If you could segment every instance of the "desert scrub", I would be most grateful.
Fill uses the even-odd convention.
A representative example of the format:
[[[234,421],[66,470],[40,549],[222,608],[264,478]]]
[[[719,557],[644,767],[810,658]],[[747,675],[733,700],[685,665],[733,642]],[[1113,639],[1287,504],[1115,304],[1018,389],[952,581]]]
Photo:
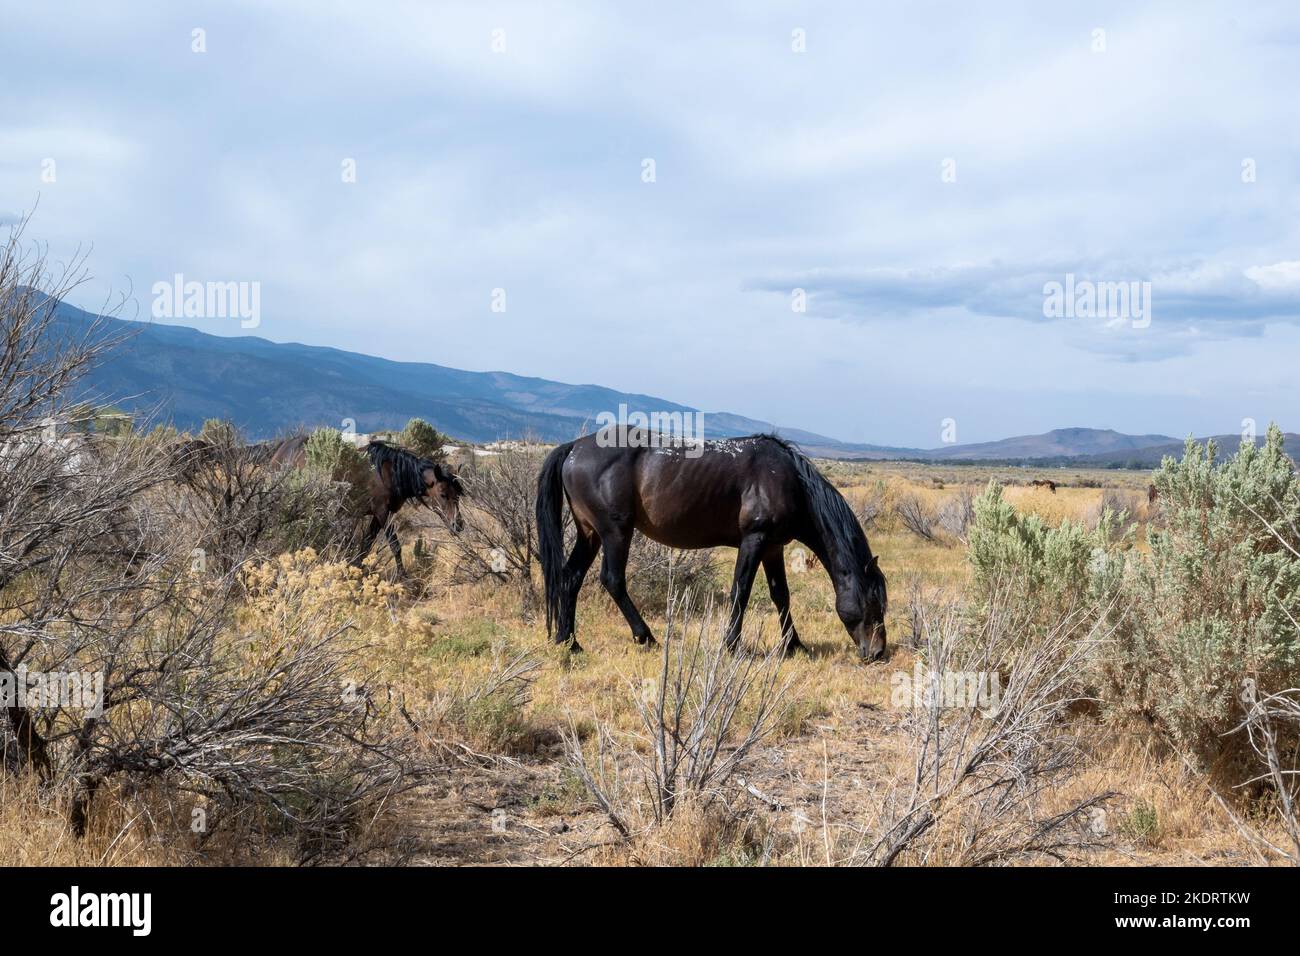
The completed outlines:
[[[529,753],[536,748],[538,736],[524,714],[532,698],[532,686],[541,662],[527,653],[517,653],[511,656],[500,656],[486,679],[460,690],[444,703],[443,727],[453,732],[472,748],[491,754]]]
[[[1154,805],[1144,800],[1138,800],[1122,820],[1117,829],[1120,834],[1136,842],[1149,846],[1159,845],[1161,834],[1161,827],[1157,810]]]
[[[367,456],[350,442],[343,439],[341,432],[331,428],[319,428],[312,432],[305,443],[304,450],[307,469],[336,482],[345,482],[363,494],[369,483],[371,468]]]
[[[344,617],[389,610],[402,595],[400,586],[388,582],[374,574],[341,561],[323,559],[311,548],[280,555],[273,559],[252,564],[243,570],[243,585],[249,597],[243,611],[255,614],[302,612],[307,605],[315,610],[326,609]]]
[[[433,649],[438,640],[437,619],[428,607],[404,605],[402,586],[388,581],[368,568],[358,568],[339,560],[322,559],[313,549],[305,549],[246,567],[242,576],[247,598],[237,610],[237,622],[246,633],[264,633],[307,614],[322,617],[348,631],[350,642],[368,647],[377,674],[413,700],[428,699],[435,674]]]
[[[593,736],[584,743],[573,723],[563,736],[570,769],[578,775],[621,838],[632,844],[652,830],[663,830],[678,813],[690,820],[736,820],[731,782],[750,753],[773,734],[787,710],[791,683],[782,672],[783,657],[778,644],[764,654],[750,647],[736,654],[726,650],[720,616],[711,601],[697,611],[690,595],[671,599],[662,637],[658,673],[629,686],[641,724],[639,732],[619,733],[598,721]]]
[[[1079,639],[1093,634],[1091,666],[1077,668],[1077,693],[1094,692],[1101,678],[1097,671],[1105,654],[1094,637],[1115,627],[1124,615],[1123,583],[1130,536],[1118,530],[1118,516],[1103,510],[1092,529],[1066,519],[1053,527],[1036,514],[1019,512],[1005,499],[1001,486],[991,481],[985,491],[973,501],[967,552],[972,571],[972,613],[985,622],[994,607],[1014,621],[1023,641],[1033,643],[1064,627]]]
[[[1142,714],[1156,723],[1183,752],[1204,769],[1248,758],[1242,735],[1225,735],[1242,719],[1242,687],[1248,677],[1260,688],[1277,691],[1300,683],[1300,552],[1300,483],[1284,450],[1282,432],[1273,425],[1262,448],[1244,442],[1237,454],[1220,464],[1213,441],[1204,447],[1189,440],[1181,460],[1166,458],[1153,477],[1164,513],[1163,527],[1149,529],[1150,556],[1139,561],[1132,582],[1132,613],[1119,631],[1107,696],[1121,709]],[[1282,746],[1294,754],[1294,734]]]
[[[685,550],[674,549],[638,534],[635,539],[629,556],[627,572],[629,590],[638,605],[655,613],[664,612],[673,596],[690,593],[700,602],[721,597],[723,590],[723,583],[717,567],[715,549]],[[755,597],[760,597],[759,589],[755,589]]]
[[[974,574],[975,591],[983,598],[993,588],[1013,582],[1024,597],[1038,602],[1049,616],[1058,620],[1060,610],[1113,595],[1123,574],[1124,555],[1118,546],[1128,542],[1116,528],[1118,516],[1106,511],[1099,516],[1093,531],[1066,519],[1054,527],[1035,514],[1018,512],[1004,497],[1001,486],[991,482],[984,492],[974,500],[968,554]]]
[[[297,550],[306,547],[348,555],[353,554],[362,539],[363,526],[369,516],[372,471],[367,455],[348,442],[336,429],[320,428],[311,433],[304,445],[304,467],[288,470],[284,476],[285,492],[278,517],[285,550]]]
[[[401,586],[340,561],[323,560],[309,549],[255,565],[244,573],[248,598],[238,615],[241,629],[247,635],[245,651],[265,665],[278,652],[272,641],[285,627],[306,617],[330,622],[365,659],[373,672],[370,685],[364,688],[370,706],[396,721],[400,714],[441,736],[455,738],[477,750],[498,753],[529,750],[533,733],[524,715],[537,665],[530,657],[510,651],[495,621],[472,622],[445,636],[437,634],[436,620],[427,607],[403,605]],[[447,665],[485,657],[491,664],[476,676],[463,677],[458,686],[451,681]]]

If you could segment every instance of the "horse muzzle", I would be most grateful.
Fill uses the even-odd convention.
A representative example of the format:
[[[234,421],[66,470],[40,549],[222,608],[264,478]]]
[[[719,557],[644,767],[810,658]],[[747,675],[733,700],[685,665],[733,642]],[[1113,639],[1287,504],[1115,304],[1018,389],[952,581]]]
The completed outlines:
[[[859,659],[868,662],[878,661],[884,658],[886,650],[886,630],[883,623],[869,627],[862,628],[868,633],[863,637],[859,637],[857,641]]]

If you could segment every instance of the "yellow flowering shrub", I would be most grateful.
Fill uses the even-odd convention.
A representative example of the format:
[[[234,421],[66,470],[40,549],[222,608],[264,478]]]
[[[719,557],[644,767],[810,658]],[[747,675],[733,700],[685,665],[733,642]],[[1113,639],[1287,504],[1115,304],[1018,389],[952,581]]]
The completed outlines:
[[[434,639],[434,618],[426,607],[403,607],[403,588],[375,573],[372,568],[359,568],[342,561],[325,559],[308,547],[249,567],[244,571],[244,583],[248,598],[238,615],[239,628],[249,643],[246,653],[263,662],[278,651],[277,640],[292,631],[307,616],[335,627],[348,628],[357,646],[366,648],[365,660],[384,680],[401,684],[403,691],[418,686],[424,695],[430,686],[425,669],[416,666]]]

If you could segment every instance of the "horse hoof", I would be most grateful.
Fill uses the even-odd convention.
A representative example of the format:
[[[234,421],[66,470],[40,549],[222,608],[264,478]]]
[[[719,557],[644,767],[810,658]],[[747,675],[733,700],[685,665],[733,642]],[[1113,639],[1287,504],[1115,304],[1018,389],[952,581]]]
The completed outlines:
[[[784,650],[784,655],[787,659],[795,657],[799,653],[811,656],[808,648],[797,640],[792,642],[787,643]]]
[[[584,652],[584,648],[574,639],[569,641],[567,645],[568,649],[571,654],[579,654]]]

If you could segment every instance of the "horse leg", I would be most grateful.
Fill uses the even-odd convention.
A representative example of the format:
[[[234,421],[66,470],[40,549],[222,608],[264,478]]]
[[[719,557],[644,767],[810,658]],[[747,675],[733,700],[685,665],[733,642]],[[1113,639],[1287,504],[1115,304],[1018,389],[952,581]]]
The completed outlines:
[[[729,600],[730,608],[730,620],[726,635],[726,644],[729,650],[734,651],[737,645],[754,578],[766,545],[763,534],[749,534],[742,539],[738,552]]]
[[[353,559],[350,563],[354,566],[361,566],[371,549],[375,540],[383,526],[377,515],[372,514],[370,524],[363,536]]]
[[[400,577],[405,577],[405,571],[402,559],[401,550],[401,544],[391,521],[385,525],[385,538],[392,554]]]
[[[575,651],[582,650],[575,637],[576,627],[576,608],[578,596],[586,575],[599,549],[599,542],[593,537],[589,538],[579,530],[574,547],[563,569],[563,592],[561,598],[560,614],[555,639],[556,643],[563,643],[572,639],[571,649]]]
[[[624,532],[620,528],[601,535],[603,550],[601,580],[607,591],[619,607],[632,630],[633,637],[637,644],[653,646],[656,642],[650,630],[626,590],[626,568],[631,542],[631,531]]]
[[[799,639],[792,617],[790,607],[790,597],[783,557],[783,548],[778,547],[767,552],[763,557],[762,561],[771,597],[778,611],[784,644],[783,653],[788,657],[793,656],[796,651],[806,649]]]

